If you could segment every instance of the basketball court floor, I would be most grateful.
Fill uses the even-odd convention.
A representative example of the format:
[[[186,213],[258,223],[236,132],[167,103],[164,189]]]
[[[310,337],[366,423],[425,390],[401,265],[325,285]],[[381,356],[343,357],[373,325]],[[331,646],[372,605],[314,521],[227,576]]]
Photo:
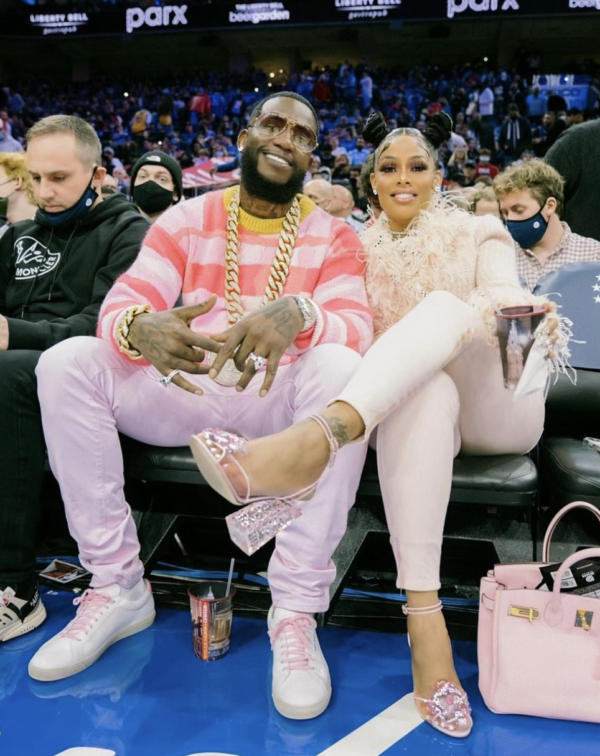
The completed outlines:
[[[590,756],[600,753],[599,729],[596,725],[492,714],[485,708],[477,689],[476,645],[470,641],[453,642],[458,672],[472,703],[475,726],[469,738],[457,741],[439,734],[418,718],[411,697],[409,653],[405,635],[325,626],[318,631],[335,687],[331,705],[323,715],[311,721],[290,721],[277,714],[269,698],[269,670],[270,652],[265,620],[234,616],[231,651],[219,661],[201,662],[193,654],[189,611],[159,607],[155,625],[142,633],[117,643],[90,669],[62,681],[43,683],[28,678],[27,663],[39,646],[65,625],[74,614],[72,591],[41,589],[49,618],[36,632],[0,645],[0,756],[117,756],[365,756],[440,756],[447,754],[474,756]]]

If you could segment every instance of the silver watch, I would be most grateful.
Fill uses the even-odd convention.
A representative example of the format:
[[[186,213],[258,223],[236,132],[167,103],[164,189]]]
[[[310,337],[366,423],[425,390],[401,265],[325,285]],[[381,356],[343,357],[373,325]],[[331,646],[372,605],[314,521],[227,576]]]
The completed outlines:
[[[304,323],[300,333],[307,331],[313,327],[317,319],[317,310],[312,301],[308,298],[300,296],[294,296],[294,298],[302,315]]]

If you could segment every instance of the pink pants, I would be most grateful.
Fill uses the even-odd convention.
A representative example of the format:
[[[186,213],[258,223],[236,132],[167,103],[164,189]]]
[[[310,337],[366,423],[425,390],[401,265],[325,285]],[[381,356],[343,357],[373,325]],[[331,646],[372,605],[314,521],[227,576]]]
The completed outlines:
[[[473,308],[448,292],[433,292],[401,320],[380,337],[368,351],[350,382],[337,398],[353,406],[365,422],[367,438],[377,426],[376,444],[379,474],[393,550],[398,568],[398,587],[416,591],[436,590],[440,587],[439,572],[442,538],[452,479],[453,459],[461,450],[464,455],[493,455],[525,453],[535,446],[542,432],[544,417],[544,397],[541,391],[515,401],[513,392],[505,389],[499,350],[485,343],[480,317]]]
[[[143,575],[136,528],[123,492],[123,463],[118,431],[146,443],[170,447],[186,445],[191,435],[213,425],[253,438],[277,432],[321,409],[348,381],[360,362],[360,355],[341,345],[322,345],[312,349],[291,364],[280,368],[273,387],[264,399],[258,396],[263,376],[257,376],[243,393],[221,386],[205,376],[186,376],[203,388],[204,396],[193,395],[173,385],[167,389],[159,383],[160,374],[152,367],[140,367],[114,353],[106,342],[89,336],[68,339],[44,353],[37,367],[38,386],[43,422],[52,470],[59,481],[70,530],[79,545],[81,562],[93,575],[92,585],[97,588],[115,582],[131,588]],[[343,448],[334,467],[326,472],[313,499],[302,503],[302,516],[278,536],[268,575],[274,603],[278,607],[307,612],[325,611],[329,603],[328,589],[336,573],[330,557],[345,532],[348,511],[353,504],[366,453],[366,444]]]

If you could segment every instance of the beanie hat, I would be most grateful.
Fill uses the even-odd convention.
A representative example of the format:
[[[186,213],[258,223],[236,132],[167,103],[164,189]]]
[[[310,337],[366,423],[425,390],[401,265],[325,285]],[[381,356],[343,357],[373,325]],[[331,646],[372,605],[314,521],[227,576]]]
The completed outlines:
[[[180,201],[183,197],[182,170],[179,164],[175,159],[163,152],[158,150],[153,150],[146,153],[136,161],[131,170],[131,176],[130,185],[133,190],[137,174],[142,167],[146,165],[159,165],[168,170],[172,177],[175,191]]]

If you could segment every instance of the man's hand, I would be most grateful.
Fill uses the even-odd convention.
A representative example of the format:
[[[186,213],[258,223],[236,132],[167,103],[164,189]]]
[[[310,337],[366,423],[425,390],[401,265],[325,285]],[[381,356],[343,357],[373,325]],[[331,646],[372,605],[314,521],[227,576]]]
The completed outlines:
[[[248,359],[251,352],[267,360],[266,374],[260,392],[260,396],[265,396],[271,387],[276,375],[280,360],[290,345],[295,339],[304,325],[304,320],[294,297],[286,296],[246,316],[226,331],[212,336],[215,341],[223,344],[210,370],[209,377],[215,378],[228,360],[233,358],[236,366],[243,374],[235,387],[241,392],[250,382],[256,371],[253,361]]]
[[[217,353],[222,348],[220,344],[203,335],[196,333],[190,329],[190,323],[199,316],[211,310],[217,300],[214,294],[206,302],[196,305],[185,306],[158,313],[144,313],[134,318],[129,331],[129,343],[136,349],[165,376],[175,369],[196,375],[208,373],[208,366],[199,364],[204,360],[206,351]],[[202,391],[180,375],[173,377],[172,383],[192,393],[201,395]]]
[[[0,315],[0,351],[7,350],[9,342],[9,333],[8,322],[5,317]]]

